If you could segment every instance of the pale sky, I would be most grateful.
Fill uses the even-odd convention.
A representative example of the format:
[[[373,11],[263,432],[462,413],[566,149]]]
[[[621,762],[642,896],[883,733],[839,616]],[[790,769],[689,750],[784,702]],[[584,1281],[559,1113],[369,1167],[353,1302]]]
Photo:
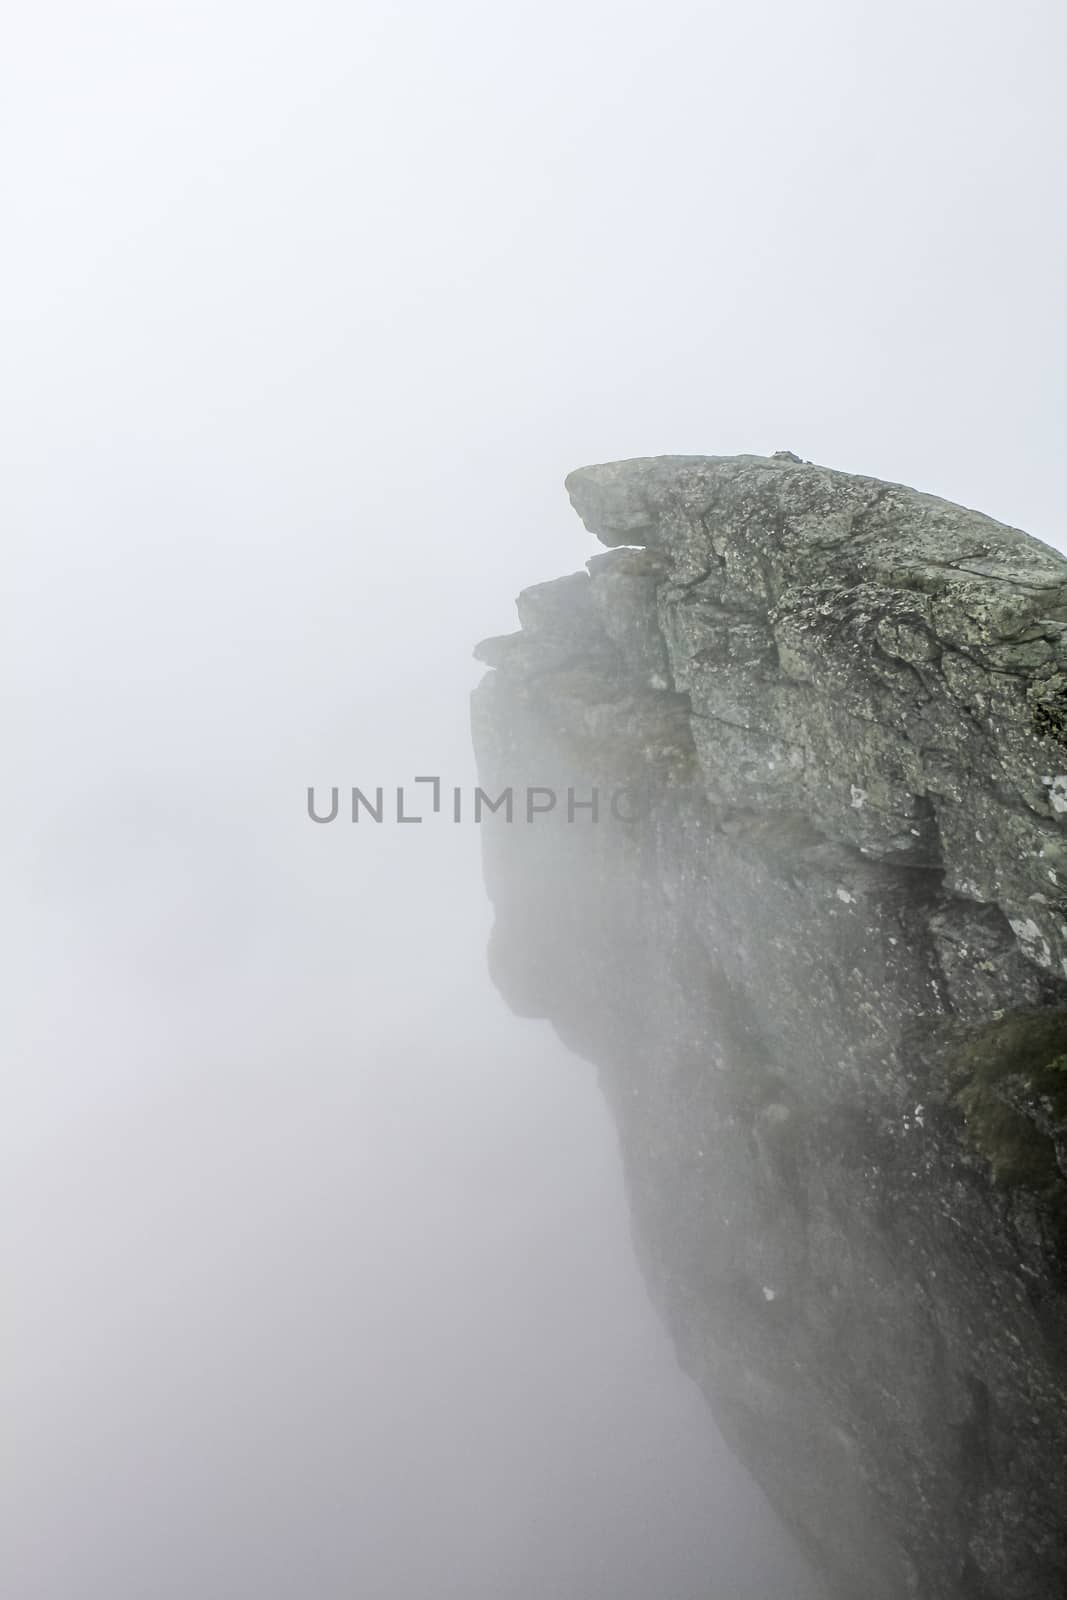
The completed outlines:
[[[10,18],[0,88],[6,155],[4,483],[8,537],[8,868],[14,1061],[3,1122],[14,1449],[8,1485],[12,1600],[706,1600],[794,1600],[806,1592],[790,1544],[722,1445],[642,1296],[609,1127],[590,1073],[537,1025],[510,1017],[489,986],[483,953],[488,924],[473,830],[314,830],[303,815],[306,784],[389,783],[423,771],[471,781],[465,707],[477,638],[513,627],[516,591],[579,566],[593,550],[561,488],[574,465],[634,455],[779,450],[943,494],[1064,545],[1063,18],[1052,2],[823,4],[385,3],[43,2]]]

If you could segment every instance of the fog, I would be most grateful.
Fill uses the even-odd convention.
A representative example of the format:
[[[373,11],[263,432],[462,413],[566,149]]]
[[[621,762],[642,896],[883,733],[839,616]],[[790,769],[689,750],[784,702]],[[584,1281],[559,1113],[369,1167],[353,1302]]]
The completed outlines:
[[[489,983],[484,952],[490,922],[472,824],[310,824],[306,786],[474,782],[466,717],[476,639],[512,628],[519,588],[576,569],[594,551],[560,487],[570,467],[629,455],[780,450],[948,495],[1062,545],[1061,18],[1051,3],[862,5],[496,4],[42,3],[9,21],[6,57],[6,559],[9,1073],[4,1117],[7,1459],[5,1593],[17,1600],[439,1600],[797,1600],[818,1594],[796,1550],[679,1371],[634,1263],[613,1132],[589,1066],[567,1054],[546,1025],[512,1017]]]

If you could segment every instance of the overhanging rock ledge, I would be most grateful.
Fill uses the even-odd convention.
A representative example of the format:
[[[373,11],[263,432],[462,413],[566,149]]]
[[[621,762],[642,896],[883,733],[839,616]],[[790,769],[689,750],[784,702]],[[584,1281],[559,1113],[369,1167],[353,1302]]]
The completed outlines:
[[[529,589],[518,600],[521,632],[478,647],[490,670],[472,699],[480,782],[491,793],[538,784],[558,794],[556,809],[532,822],[490,815],[483,832],[486,881],[497,911],[490,955],[495,980],[519,1013],[549,1018],[570,1046],[596,1063],[617,1123],[637,1246],[651,1292],[720,1426],[840,1600],[1059,1600],[1067,1580],[1067,624],[1067,560],[1043,544],[986,516],[897,485],[827,470],[783,453],[774,457],[665,457],[579,468],[566,482],[575,510],[606,547],[582,572]],[[614,818],[606,797],[624,787],[647,798],[636,822]],[[600,818],[565,803],[601,794]]]

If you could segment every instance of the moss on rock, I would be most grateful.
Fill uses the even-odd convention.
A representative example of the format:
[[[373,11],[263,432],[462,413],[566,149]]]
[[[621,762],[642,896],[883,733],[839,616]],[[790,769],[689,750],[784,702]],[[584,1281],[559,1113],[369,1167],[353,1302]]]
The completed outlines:
[[[1023,1187],[1067,1208],[1067,1181],[1057,1153],[1057,1136],[1067,1131],[1067,1011],[1051,1008],[1034,1008],[1008,1013],[957,1046],[949,1067],[956,1086],[955,1102],[963,1113],[966,1142],[989,1163],[995,1183],[1005,1187]]]

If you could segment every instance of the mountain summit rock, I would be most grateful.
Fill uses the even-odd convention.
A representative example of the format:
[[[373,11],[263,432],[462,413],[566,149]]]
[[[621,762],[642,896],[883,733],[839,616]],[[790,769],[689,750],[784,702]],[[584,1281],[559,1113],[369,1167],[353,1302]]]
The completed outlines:
[[[566,479],[573,508],[605,547],[582,571],[519,596],[520,632],[479,647],[491,668],[472,698],[481,785],[641,794],[631,820],[560,808],[531,827],[492,816],[483,823],[485,878],[496,912],[489,957],[496,983],[519,1014],[549,1018],[569,1047],[596,1063],[618,1127],[637,1248],[650,1291],[721,1430],[809,1554],[835,1600],[1060,1600],[1067,1575],[1067,560],[1037,540],[981,514],[899,485],[829,470],[780,451],[771,457],[654,457],[580,468]]]

